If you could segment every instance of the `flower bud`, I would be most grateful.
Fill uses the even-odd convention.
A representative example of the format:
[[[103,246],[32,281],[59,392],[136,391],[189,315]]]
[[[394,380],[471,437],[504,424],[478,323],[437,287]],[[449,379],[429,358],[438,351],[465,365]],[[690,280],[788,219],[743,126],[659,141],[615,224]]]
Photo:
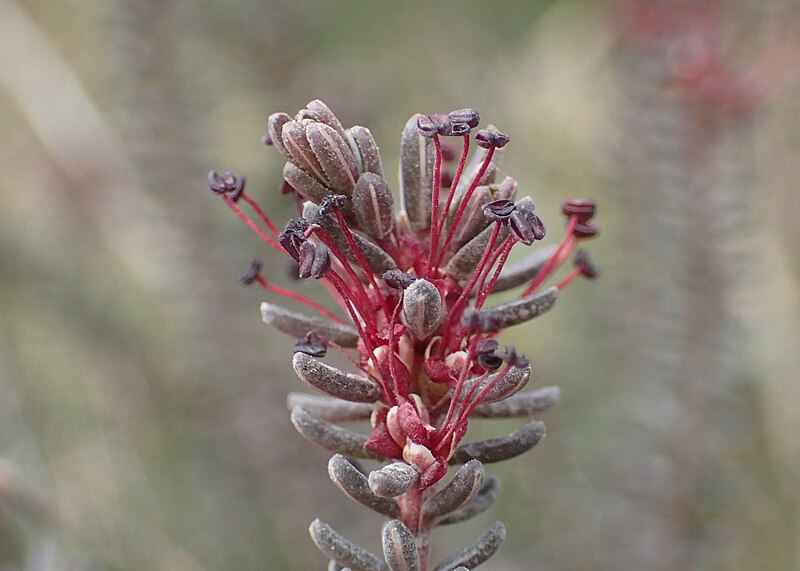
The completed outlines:
[[[358,174],[358,170],[350,148],[343,137],[333,128],[325,124],[313,122],[306,127],[306,136],[319,164],[323,170],[331,188],[335,191],[350,196],[354,190]]]
[[[308,103],[305,109],[298,111],[297,120],[299,121],[306,118],[322,123],[334,129],[344,141],[345,137],[345,131],[340,121],[326,104],[320,100],[316,99]]]
[[[403,319],[410,332],[418,339],[425,339],[434,333],[440,322],[442,315],[442,300],[438,289],[429,281],[422,279],[418,279],[405,290],[403,298]]]
[[[328,196],[332,195],[332,191],[298,166],[291,162],[288,162],[284,165],[283,174],[284,181],[286,182],[304,198],[318,204]]]
[[[378,239],[384,238],[391,232],[393,223],[393,202],[391,190],[385,180],[378,175],[371,173],[364,173],[360,177],[353,193],[353,205],[356,218],[361,229],[370,235]]]
[[[306,135],[306,126],[296,121],[289,121],[283,125],[282,132],[282,140],[291,157],[291,161],[326,186],[330,184],[324,171],[311,147]]]
[[[268,117],[268,136],[271,143],[287,160],[293,160],[291,154],[288,150],[283,141],[282,134],[282,130],[284,125],[292,120],[288,114],[284,113],[274,113]]]
[[[361,168],[361,172],[369,172],[382,177],[383,175],[382,162],[378,146],[369,129],[359,126],[354,126],[349,129],[346,132],[352,142],[351,149],[355,144],[355,149],[353,149],[353,154],[360,158]]]

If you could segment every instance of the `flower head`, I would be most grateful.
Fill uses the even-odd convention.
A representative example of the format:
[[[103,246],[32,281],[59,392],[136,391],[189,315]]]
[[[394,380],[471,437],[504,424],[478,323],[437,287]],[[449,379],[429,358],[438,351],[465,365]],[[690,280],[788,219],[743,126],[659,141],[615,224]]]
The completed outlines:
[[[299,376],[323,392],[352,402],[371,403],[372,432],[362,444],[364,455],[403,461],[416,470],[418,487],[425,488],[440,480],[449,464],[468,454],[460,444],[471,416],[488,404],[505,399],[523,387],[530,375],[530,363],[510,346],[504,348],[494,339],[503,329],[529,320],[552,308],[560,290],[580,274],[592,278],[596,273],[585,254],[578,255],[576,271],[553,287],[542,286],[568,260],[577,243],[598,233],[591,221],[596,209],[594,201],[574,200],[563,203],[568,229],[558,247],[535,252],[514,268],[505,266],[514,245],[530,246],[545,237],[545,227],[529,197],[519,197],[517,181],[509,177],[497,181],[497,160],[510,138],[492,126],[476,131],[481,119],[473,108],[411,117],[402,132],[400,162],[400,208],[396,211],[390,183],[386,180],[378,147],[368,128],[355,126],[346,129],[324,102],[312,101],[293,118],[283,112],[270,115],[266,139],[285,159],[283,191],[299,196],[300,216],[288,222],[281,233],[245,190],[243,176],[209,174],[209,187],[268,244],[296,262],[298,277],[322,280],[343,313],[339,314],[297,293],[268,282],[261,274],[261,264],[254,264],[242,279],[312,308],[318,315],[308,316],[265,303],[264,320],[298,338],[294,364]],[[359,373],[345,373],[321,362],[326,346],[357,351],[352,360]],[[522,286],[520,299],[500,305],[485,306],[491,293]],[[241,208],[242,200],[254,212],[252,217]],[[453,153],[454,145],[461,138],[461,154]],[[470,154],[473,139],[478,148]]]

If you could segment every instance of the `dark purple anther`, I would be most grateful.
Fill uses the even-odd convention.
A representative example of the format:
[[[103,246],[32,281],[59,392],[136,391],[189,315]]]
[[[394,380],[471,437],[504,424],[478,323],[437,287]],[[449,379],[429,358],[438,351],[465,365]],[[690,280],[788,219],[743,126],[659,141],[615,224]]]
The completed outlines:
[[[588,252],[581,250],[576,253],[574,258],[575,266],[581,270],[581,274],[588,279],[592,279],[597,278],[598,272],[591,260]]]
[[[462,136],[468,134],[471,129],[467,123],[454,122],[448,119],[442,123],[438,130],[438,134],[447,137]]]
[[[303,279],[311,277],[312,271],[311,269],[314,262],[316,250],[315,245],[306,240],[300,246],[298,250],[298,276]]]
[[[480,116],[478,110],[467,108],[450,112],[448,115],[449,120],[455,123],[464,123],[470,128],[476,128],[480,122]]]
[[[495,353],[484,353],[476,356],[476,362],[484,369],[488,371],[494,371],[498,369],[502,366],[503,362],[503,358],[499,355]]]
[[[248,286],[255,282],[259,277],[262,266],[261,260],[254,259],[251,263],[248,269],[239,279],[240,283],[245,286]]]
[[[544,224],[534,210],[531,202],[522,201],[517,206],[517,208],[511,215],[509,219],[509,227],[517,239],[524,244],[529,246],[535,241],[545,238],[546,230]]]
[[[430,115],[422,115],[417,120],[417,127],[422,135],[427,138],[432,138],[438,134],[440,122],[434,120],[434,116]]]
[[[295,193],[295,189],[287,181],[283,180],[280,187],[280,191],[281,195],[290,195]]]
[[[318,279],[325,275],[330,270],[331,264],[331,260],[329,250],[323,244],[314,244],[309,241],[304,241],[299,249],[298,264],[298,277],[305,279],[311,277]]]
[[[491,202],[483,206],[482,210],[486,218],[492,222],[505,220],[509,218],[515,210],[517,208],[512,200],[500,199]]]
[[[221,176],[214,171],[209,172],[208,179],[209,187],[211,191],[217,194],[223,194],[235,202],[239,199],[244,189],[245,180],[242,175],[235,176],[229,170],[225,170]]]
[[[389,270],[383,273],[382,278],[386,284],[395,289],[405,289],[411,285],[415,280],[415,278],[409,274],[398,269],[392,269],[394,270]]]
[[[589,199],[573,199],[562,202],[562,213],[568,217],[576,216],[580,224],[585,224],[595,215],[597,206],[596,201]]]
[[[481,339],[476,345],[476,354],[490,354],[496,352],[499,348],[499,344],[496,340],[492,339]]]
[[[320,215],[326,216],[344,207],[348,201],[348,196],[337,194],[325,198],[320,205]]]
[[[301,246],[307,241],[304,233],[308,226],[308,221],[303,218],[299,218],[288,221],[284,229],[279,236],[278,240],[280,244],[294,260],[299,261],[300,251]]]
[[[475,139],[478,146],[487,149],[495,148],[496,149],[502,148],[509,142],[510,138],[506,135],[499,132],[486,129],[481,129],[476,135]]]
[[[590,238],[595,236],[600,232],[599,228],[589,223],[584,224],[578,223],[575,227],[573,231],[573,235],[579,239],[586,238]]]
[[[489,333],[498,332],[500,324],[499,321],[493,316],[484,311],[471,308],[467,308],[463,313],[461,319],[461,325],[471,331]]]
[[[311,267],[311,276],[316,279],[319,279],[327,274],[331,267],[331,257],[329,249],[324,244],[317,244],[315,250],[314,260]]]
[[[308,333],[305,337],[297,341],[294,347],[294,353],[302,353],[317,358],[321,358],[325,356],[327,352],[327,347],[318,334],[312,331]]]

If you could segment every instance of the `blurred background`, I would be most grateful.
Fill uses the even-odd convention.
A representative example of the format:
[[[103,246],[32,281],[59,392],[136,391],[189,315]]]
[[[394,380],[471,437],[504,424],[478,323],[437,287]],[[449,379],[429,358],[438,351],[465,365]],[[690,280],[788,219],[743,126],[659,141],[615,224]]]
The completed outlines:
[[[305,570],[325,567],[305,530],[317,515],[363,545],[377,550],[380,517],[361,510],[337,492],[326,476],[327,453],[308,444],[290,428],[284,395],[301,387],[289,367],[292,341],[260,323],[261,290],[239,288],[237,279],[254,256],[263,256],[282,280],[279,261],[207,191],[206,172],[226,168],[247,174],[250,189],[280,222],[292,215],[292,204],[278,193],[283,160],[260,142],[269,112],[297,110],[316,97],[326,101],[345,123],[369,126],[381,146],[387,172],[396,171],[400,129],[410,114],[473,107],[512,138],[501,165],[534,199],[554,242],[561,233],[560,200],[581,196],[597,198],[602,235],[588,245],[603,276],[569,287],[555,312],[506,334],[533,362],[535,384],[560,384],[563,402],[545,416],[550,436],[529,455],[489,469],[503,479],[504,495],[491,512],[468,524],[435,532],[435,560],[468,543],[497,518],[509,527],[508,541],[487,567],[500,571],[599,569],[800,570],[800,367],[800,192],[800,14],[796,3],[699,0],[590,2],[577,0],[462,1],[120,0],[0,0],[0,570]],[[304,282],[302,293],[324,300],[323,289]],[[514,423],[474,431],[513,429]]]

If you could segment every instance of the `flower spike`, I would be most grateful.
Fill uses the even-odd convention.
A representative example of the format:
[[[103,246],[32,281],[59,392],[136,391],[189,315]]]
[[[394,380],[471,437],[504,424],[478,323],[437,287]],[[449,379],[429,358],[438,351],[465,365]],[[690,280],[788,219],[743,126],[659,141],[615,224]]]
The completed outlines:
[[[499,481],[485,477],[485,464],[509,459],[532,449],[545,435],[545,425],[537,419],[503,436],[472,442],[463,442],[472,419],[534,417],[556,403],[560,392],[556,386],[521,393],[531,378],[532,364],[511,345],[501,346],[496,337],[507,329],[550,311],[566,286],[579,276],[592,278],[598,275],[587,254],[578,250],[573,271],[552,286],[548,285],[582,240],[598,235],[595,201],[587,199],[566,200],[561,206],[568,225],[560,244],[539,248],[534,244],[546,238],[546,228],[530,197],[519,197],[519,184],[509,176],[496,183],[498,158],[511,139],[492,125],[479,130],[480,114],[474,109],[412,115],[402,130],[400,146],[400,210],[398,214],[376,140],[365,126],[346,127],[325,103],[313,99],[293,117],[283,112],[269,115],[265,140],[285,161],[281,191],[295,200],[302,217],[290,220],[280,232],[246,189],[243,175],[209,173],[208,186],[261,240],[290,259],[294,279],[315,278],[330,292],[338,312],[296,291],[265,280],[262,262],[255,260],[240,281],[314,310],[310,316],[265,301],[261,307],[263,321],[296,339],[292,364],[297,376],[320,395],[292,393],[287,400],[292,424],[305,439],[335,453],[328,465],[330,479],[346,496],[389,519],[381,529],[382,558],[360,548],[317,519],[309,528],[313,540],[329,560],[328,569],[466,571],[484,562],[500,547],[506,529],[498,522],[476,542],[436,567],[428,561],[428,539],[433,526],[462,522],[485,511],[499,496]],[[354,365],[351,373],[323,361],[330,347],[342,353]],[[487,301],[494,292],[520,287],[521,298],[497,305]],[[518,243],[535,249],[517,263],[506,264]],[[368,472],[351,458],[373,459],[383,464]],[[355,431],[338,424],[369,420],[369,431]],[[443,484],[449,465],[460,466],[451,480]]]

